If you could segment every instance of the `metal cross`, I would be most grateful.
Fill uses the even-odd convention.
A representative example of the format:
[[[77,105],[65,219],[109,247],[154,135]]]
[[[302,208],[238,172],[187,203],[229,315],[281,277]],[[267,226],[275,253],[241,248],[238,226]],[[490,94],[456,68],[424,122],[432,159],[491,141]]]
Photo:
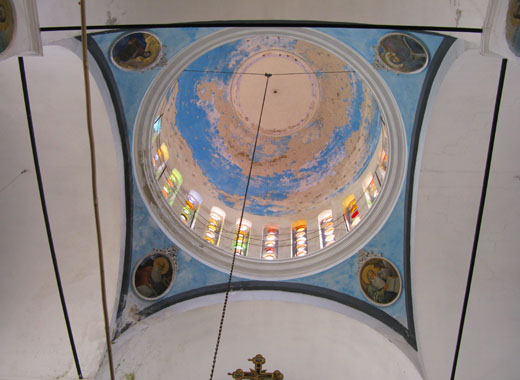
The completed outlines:
[[[261,368],[266,361],[262,355],[258,354],[253,358],[248,360],[253,362],[255,365],[255,369],[250,369],[250,372],[245,372],[241,369],[238,369],[232,373],[227,374],[231,376],[236,380],[248,379],[255,380],[262,380],[267,379],[278,380],[282,380],[284,377],[280,371],[276,370],[272,373],[268,373]]]

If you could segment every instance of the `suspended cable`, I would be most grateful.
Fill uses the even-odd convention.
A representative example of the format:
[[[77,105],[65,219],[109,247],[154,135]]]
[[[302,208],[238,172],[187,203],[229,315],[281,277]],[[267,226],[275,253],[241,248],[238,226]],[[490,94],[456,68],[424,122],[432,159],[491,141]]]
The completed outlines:
[[[99,266],[102,301],[103,312],[107,350],[111,380],[115,380],[114,370],[112,356],[109,321],[108,316],[104,266],[101,231],[98,205],[97,182],[95,151],[95,147],[92,124],[91,99],[89,76],[86,25],[85,0],[80,0],[81,12],[81,32],[83,67],[85,86],[86,107],[87,121],[87,126],[89,141],[91,167],[92,189],[94,213],[96,231]]]
[[[243,75],[248,75],[265,76],[265,73],[254,73],[238,72],[226,71],[206,70],[186,69],[183,72],[205,73],[227,74],[230,75],[238,74]]]
[[[313,74],[317,75],[324,74],[335,74],[352,73],[356,71],[354,70],[340,70],[338,71],[326,71],[306,72],[301,72],[277,73],[273,73],[272,76],[277,76],[296,75],[302,75]]]
[[[342,70],[338,71],[326,71],[304,72],[277,73],[268,74],[271,76],[278,76],[299,75],[306,75],[313,74],[317,75],[324,74],[334,74],[351,73],[356,71],[354,70]],[[265,76],[265,73],[256,73],[240,72],[226,71],[206,70],[186,69],[182,72],[206,73],[224,74],[233,75],[239,75]]]
[[[243,201],[238,229],[236,235],[236,239],[238,239],[241,230],[247,197],[252,171],[257,145],[261,123],[265,102],[269,80],[272,74],[265,73],[266,81],[262,104],[259,119],[251,160]],[[223,326],[229,295],[231,288],[231,284],[235,261],[237,253],[237,248],[235,245],[228,280],[222,312],[219,327],[216,345],[209,380],[212,380],[214,372]]]
[[[7,184],[3,187],[0,189],[0,193],[4,191],[5,190],[17,180],[20,176],[28,171],[27,169],[23,169],[20,173]]]
[[[23,57],[19,57],[18,59],[25,105],[30,138],[36,177],[38,186],[41,204],[51,257],[63,313],[70,344],[77,372],[79,379],[83,379],[82,373],[74,339],[71,326],[67,308],[58,265],[47,208],[46,203],[36,144],[32,119],[32,115],[30,105]],[[24,174],[23,170],[19,175]]]

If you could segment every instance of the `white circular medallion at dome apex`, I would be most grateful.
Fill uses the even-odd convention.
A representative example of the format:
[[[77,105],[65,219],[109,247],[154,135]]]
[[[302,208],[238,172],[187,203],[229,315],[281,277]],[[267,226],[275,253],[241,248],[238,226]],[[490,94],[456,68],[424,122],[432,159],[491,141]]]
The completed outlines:
[[[210,244],[187,228],[169,206],[156,182],[151,161],[152,126],[158,105],[168,88],[193,61],[207,52],[226,43],[247,37],[280,35],[302,40],[317,45],[349,63],[349,65],[372,91],[388,129],[388,163],[386,179],[375,203],[366,216],[353,231],[334,244],[309,255],[297,258],[273,260],[259,260],[237,255],[234,272],[238,276],[255,279],[272,280],[280,280],[300,277],[320,272],[333,266],[348,258],[364,246],[379,230],[387,220],[401,192],[406,170],[407,146],[403,122],[396,102],[387,85],[371,65],[349,46],[326,34],[312,29],[288,28],[264,28],[244,28],[224,29],[195,41],[170,60],[167,66],[156,76],[143,99],[136,118],[133,140],[134,171],[139,191],[149,211],[165,234],[183,250],[207,265],[221,271],[228,272],[233,254]]]
[[[272,136],[282,136],[294,133],[306,125],[314,115],[318,107],[319,101],[319,88],[316,77],[311,68],[303,59],[289,52],[275,49],[258,53],[246,59],[239,68],[233,78],[231,86],[231,101],[235,111],[245,125],[256,133],[262,105],[262,98],[266,85],[266,76],[256,75],[261,73],[274,74],[270,77],[267,90],[271,96],[267,97],[262,117],[260,133]],[[290,73],[290,75],[276,75],[283,73]]]

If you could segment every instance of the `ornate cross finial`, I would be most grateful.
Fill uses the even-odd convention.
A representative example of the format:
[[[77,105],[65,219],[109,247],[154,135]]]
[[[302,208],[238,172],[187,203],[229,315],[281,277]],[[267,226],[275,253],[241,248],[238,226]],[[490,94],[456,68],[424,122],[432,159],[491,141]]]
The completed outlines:
[[[227,374],[231,376],[236,380],[248,379],[255,380],[262,380],[267,379],[278,380],[282,380],[284,377],[280,371],[276,370],[272,373],[268,373],[261,368],[266,361],[262,355],[258,354],[253,358],[247,359],[255,364],[255,369],[250,369],[250,372],[245,372],[241,369],[238,369],[232,373]]]

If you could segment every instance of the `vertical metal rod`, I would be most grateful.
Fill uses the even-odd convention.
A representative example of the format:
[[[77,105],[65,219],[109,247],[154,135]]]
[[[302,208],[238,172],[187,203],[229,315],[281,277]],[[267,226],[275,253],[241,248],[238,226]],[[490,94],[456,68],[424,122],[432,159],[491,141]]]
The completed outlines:
[[[101,231],[98,205],[97,182],[95,151],[95,145],[92,124],[91,97],[88,64],[87,38],[86,27],[86,23],[85,0],[80,0],[81,12],[81,37],[82,43],[83,65],[85,87],[87,126],[89,141],[91,166],[92,188],[94,213],[96,230],[100,277],[100,282],[106,342],[111,380],[115,380],[111,344],[109,320],[108,316],[104,266]]]
[[[507,65],[507,59],[503,59],[502,62],[498,86],[489,143],[486,164],[483,181],[480,203],[475,230],[472,252],[469,269],[465,294],[459,327],[458,335],[450,379],[454,380],[458,361],[464,326],[467,310],[477,251],[485,203],[488,184],[493,151],[495,137],[503,88]]]
[[[83,379],[79,360],[72,331],[59,271],[52,234],[46,203],[45,196],[39,162],[33,124],[28,91],[23,57],[19,57],[18,59],[22,85],[29,132],[34,163],[41,204],[48,241],[60,299],[68,335],[77,372],[79,379]]]
[[[249,171],[247,180],[246,189],[244,195],[238,230],[235,238],[238,239],[242,224],[251,176],[258,139],[261,123],[265,102],[269,80],[272,74],[265,73],[266,82],[258,125],[253,149]],[[235,247],[232,260],[225,296],[221,317],[217,339],[209,380],[212,380],[216,363],[217,356],[221,338],[224,320],[231,286],[233,271],[237,252],[237,248]]]

